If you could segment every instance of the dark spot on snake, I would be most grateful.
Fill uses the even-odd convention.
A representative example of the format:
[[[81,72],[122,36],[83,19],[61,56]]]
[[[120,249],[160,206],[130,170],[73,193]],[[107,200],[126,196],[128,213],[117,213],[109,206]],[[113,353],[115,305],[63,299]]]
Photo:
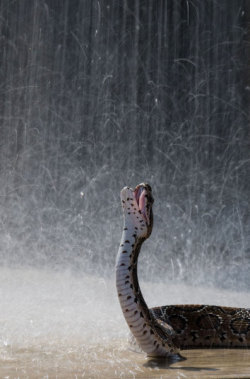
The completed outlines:
[[[134,325],[129,325],[130,328],[134,327],[132,326]]]
[[[129,309],[126,309],[125,312],[129,312]]]
[[[129,280],[125,281],[125,284],[128,284],[129,282]]]
[[[239,339],[239,342],[243,342],[244,341],[242,337],[239,337],[238,341]]]
[[[186,319],[181,315],[176,315],[174,314],[169,316],[169,322],[174,329],[177,334],[183,333],[181,332],[186,329],[187,323]]]
[[[127,300],[131,299],[131,296],[127,296]]]
[[[127,198],[127,202],[128,201],[131,199]]]
[[[166,344],[162,343],[162,347],[165,347],[165,345]]]
[[[144,317],[141,311],[140,313],[140,317],[144,318]]]
[[[222,333],[220,336],[220,341],[222,342],[226,340],[227,338],[226,339],[226,334],[227,333],[223,332]]]
[[[128,240],[126,240],[125,243],[130,243],[130,241]]]
[[[158,345],[157,343],[156,348],[159,348],[159,344]]]
[[[151,328],[150,330],[150,334],[152,334],[153,336],[154,332]]]
[[[127,253],[127,251],[122,251],[123,254]]]
[[[132,213],[128,212],[129,215]]]
[[[133,234],[133,237],[136,237],[136,234]]]
[[[146,329],[143,333],[143,335],[147,334],[147,333]]]
[[[125,203],[124,199],[123,201],[122,199],[122,203]]]
[[[120,293],[117,295],[120,297],[123,295]]]
[[[123,263],[121,263],[120,266],[125,266],[125,264]]]
[[[170,349],[170,353],[174,353],[174,349]]]
[[[239,316],[238,318],[232,319],[230,323],[230,326],[234,334],[246,334],[249,330],[250,332],[250,319],[246,317],[240,318]]]
[[[156,345],[157,341],[154,341],[154,345]]]
[[[127,279],[129,278],[129,275],[128,275],[124,278]]]
[[[195,331],[191,331],[190,335],[192,336],[192,341],[195,342],[198,338],[198,336],[196,332]]]
[[[197,318],[197,324],[199,328],[204,329],[216,329],[220,326],[221,322],[220,318],[214,314],[210,313],[206,314],[204,314]]]
[[[131,270],[131,266],[129,266],[128,268],[129,272]]]
[[[138,312],[136,309],[134,312],[134,314],[135,316]]]
[[[126,231],[124,230],[128,230],[128,228],[126,226],[123,230]]]
[[[131,283],[130,288],[133,289],[133,284],[132,285]]]

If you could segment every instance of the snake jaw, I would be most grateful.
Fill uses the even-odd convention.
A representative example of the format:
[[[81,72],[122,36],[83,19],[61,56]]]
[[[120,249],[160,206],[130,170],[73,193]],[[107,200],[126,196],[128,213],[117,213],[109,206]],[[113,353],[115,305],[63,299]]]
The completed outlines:
[[[151,233],[153,225],[153,220],[152,205],[154,201],[151,192],[151,188],[148,184],[142,183],[133,189],[128,187],[124,187],[121,192],[121,199],[122,205],[124,212],[125,217],[130,220],[131,226],[136,226],[138,231],[138,235],[144,238],[148,238]]]
[[[134,191],[136,201],[138,206],[141,213],[144,217],[147,225],[149,227],[151,223],[152,205],[154,200],[153,199],[151,192],[151,188],[148,184],[142,183],[137,186],[136,187]]]

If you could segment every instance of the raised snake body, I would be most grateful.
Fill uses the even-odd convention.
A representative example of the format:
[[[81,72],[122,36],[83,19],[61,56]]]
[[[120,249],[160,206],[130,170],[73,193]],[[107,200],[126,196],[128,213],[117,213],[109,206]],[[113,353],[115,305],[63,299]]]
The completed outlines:
[[[250,309],[203,305],[174,305],[157,307],[149,309],[143,297],[139,286],[137,274],[137,262],[142,242],[150,236],[153,225],[153,217],[152,210],[153,198],[151,192],[151,187],[147,184],[140,184],[134,190],[128,187],[123,188],[121,192],[121,200],[124,213],[124,226],[116,263],[116,283],[119,300],[124,316],[131,331],[141,349],[151,356],[167,356],[179,353],[179,349],[190,348],[209,348],[213,347],[228,348],[238,347],[243,348],[250,347]]]

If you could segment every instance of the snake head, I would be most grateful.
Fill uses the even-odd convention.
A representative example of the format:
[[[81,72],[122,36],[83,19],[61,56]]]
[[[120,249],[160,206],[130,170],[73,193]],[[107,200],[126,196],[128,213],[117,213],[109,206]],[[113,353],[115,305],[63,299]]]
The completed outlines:
[[[145,183],[141,183],[133,189],[128,187],[124,187],[121,192],[121,200],[124,214],[125,218],[125,225],[128,229],[132,229],[136,230],[137,236],[143,238],[148,238],[152,232],[153,222],[153,216],[152,207],[154,200],[152,196],[152,191],[150,185]]]

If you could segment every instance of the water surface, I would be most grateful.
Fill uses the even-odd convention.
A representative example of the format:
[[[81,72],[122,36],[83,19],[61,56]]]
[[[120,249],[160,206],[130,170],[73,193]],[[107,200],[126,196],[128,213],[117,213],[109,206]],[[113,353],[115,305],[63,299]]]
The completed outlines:
[[[250,377],[250,350],[231,350],[219,349],[182,351],[186,360],[177,361],[157,360],[148,358],[143,354],[136,353],[130,350],[127,341],[128,331],[117,301],[114,280],[69,272],[60,272],[31,269],[13,269],[1,268],[0,285],[1,290],[0,303],[1,312],[0,321],[0,378],[144,378],[221,378]],[[150,283],[142,282],[142,288],[149,305],[152,306],[169,303],[201,302],[226,305],[248,306],[249,293],[205,288],[197,288],[180,285],[170,285],[166,283]]]

